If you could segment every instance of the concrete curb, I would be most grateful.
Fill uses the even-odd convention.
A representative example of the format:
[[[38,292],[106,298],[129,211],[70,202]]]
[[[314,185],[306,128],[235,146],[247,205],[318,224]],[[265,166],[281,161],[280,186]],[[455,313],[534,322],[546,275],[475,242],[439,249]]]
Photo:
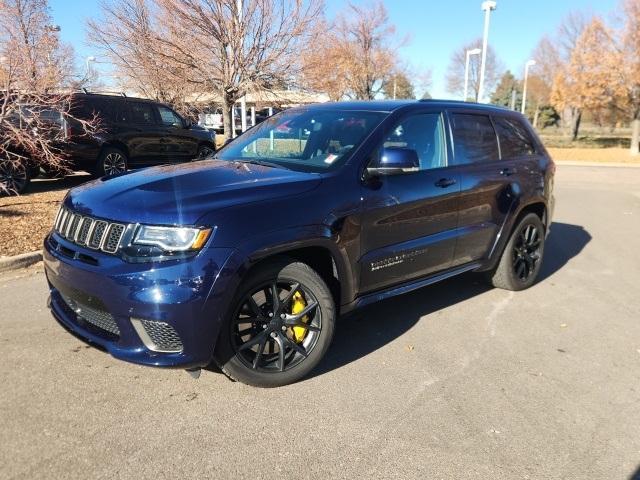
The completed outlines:
[[[561,166],[571,166],[594,167],[604,167],[627,168],[640,168],[640,163],[609,162],[593,162],[571,161],[554,160],[554,164]]]
[[[0,272],[4,272],[18,269],[27,267],[36,263],[42,260],[42,250],[38,251],[22,254],[4,258],[0,258]]]

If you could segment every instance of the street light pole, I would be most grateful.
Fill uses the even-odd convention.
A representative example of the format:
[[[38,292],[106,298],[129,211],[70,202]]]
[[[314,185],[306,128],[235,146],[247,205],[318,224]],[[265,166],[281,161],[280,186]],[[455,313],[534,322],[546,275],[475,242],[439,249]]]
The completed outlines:
[[[521,113],[524,114],[526,109],[527,92],[527,88],[529,68],[535,65],[537,61],[533,60],[529,60],[525,65],[525,70],[523,90],[523,97],[521,109]]]
[[[88,56],[85,61],[86,67],[85,77],[89,78],[88,77],[90,69],[90,63],[96,61],[96,57],[94,56]]]
[[[473,55],[478,55],[483,51],[479,48],[474,48],[476,49],[467,50],[466,55],[465,69],[464,88],[464,94],[463,101],[467,102],[468,98],[469,71],[470,57]],[[478,101],[478,98],[475,99]]]
[[[485,78],[486,60],[488,43],[488,39],[490,20],[490,15],[491,11],[496,9],[497,5],[496,1],[490,0],[482,2],[481,8],[485,13],[483,40],[482,52],[481,67],[479,84],[478,95],[478,101],[483,103],[484,93],[484,84]]]

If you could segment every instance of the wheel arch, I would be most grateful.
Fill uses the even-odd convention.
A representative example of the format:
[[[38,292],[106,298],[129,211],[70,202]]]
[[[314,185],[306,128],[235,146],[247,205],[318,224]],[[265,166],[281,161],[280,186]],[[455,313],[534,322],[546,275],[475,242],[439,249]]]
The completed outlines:
[[[130,160],[130,153],[125,143],[115,140],[111,140],[113,141],[106,142],[101,146],[98,157],[97,162],[101,159],[103,154],[106,149],[110,148],[114,148],[120,150],[126,155],[128,163]]]
[[[549,221],[548,208],[544,198],[533,198],[528,202],[517,206],[511,216],[509,221],[505,223],[503,230],[498,237],[486,263],[482,268],[477,271],[485,271],[493,269],[499,261],[506,245],[514,230],[522,218],[529,213],[535,213],[541,220],[545,229],[545,235],[548,231],[549,226],[547,222]]]
[[[336,308],[351,301],[355,295],[355,283],[352,270],[348,260],[347,256],[331,238],[318,237],[292,243],[269,246],[256,249],[247,256],[241,272],[241,277],[245,278],[254,269],[276,257],[288,257],[307,264],[317,272],[328,285],[334,297]]]

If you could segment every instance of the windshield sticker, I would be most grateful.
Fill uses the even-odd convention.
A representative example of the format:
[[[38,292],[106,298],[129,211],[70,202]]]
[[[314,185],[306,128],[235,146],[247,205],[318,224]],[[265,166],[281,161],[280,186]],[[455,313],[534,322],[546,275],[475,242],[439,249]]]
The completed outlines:
[[[338,157],[337,155],[333,154],[329,154],[325,160],[323,161],[328,164],[332,164]]]

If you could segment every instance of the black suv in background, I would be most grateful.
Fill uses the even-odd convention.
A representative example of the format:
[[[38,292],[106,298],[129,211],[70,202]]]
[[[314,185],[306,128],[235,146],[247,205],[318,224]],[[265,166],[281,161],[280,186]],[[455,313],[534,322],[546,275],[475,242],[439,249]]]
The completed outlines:
[[[204,158],[215,151],[215,135],[178,114],[168,105],[149,100],[129,97],[84,93],[73,94],[69,115],[51,109],[39,110],[40,119],[53,127],[48,132],[55,146],[68,159],[71,170],[85,170],[98,176],[113,175],[129,169],[156,165],[179,163]],[[0,192],[21,193],[25,191],[31,179],[39,174],[40,168],[35,161],[24,166],[0,160]],[[97,120],[97,127],[94,133],[87,135],[79,120]],[[27,106],[21,110],[19,117],[28,122],[30,110],[38,106]]]
[[[68,146],[66,150],[74,168],[89,171],[99,176],[121,173],[127,169],[164,164],[178,163],[206,157],[215,150],[215,139],[212,133],[184,118],[167,105],[150,100],[121,96],[113,96],[94,94],[78,94],[73,97],[71,113],[74,118],[91,119],[94,115],[99,118],[98,132],[93,135],[82,135],[83,131],[77,123],[72,120],[68,120],[67,132],[68,136]]]

